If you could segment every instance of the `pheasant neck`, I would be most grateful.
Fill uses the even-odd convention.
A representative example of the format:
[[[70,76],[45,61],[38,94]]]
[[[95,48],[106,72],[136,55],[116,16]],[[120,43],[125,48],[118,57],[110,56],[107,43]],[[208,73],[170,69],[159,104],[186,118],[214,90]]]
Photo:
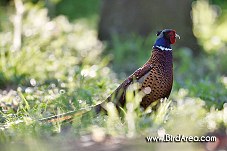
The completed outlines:
[[[167,40],[163,37],[159,38],[158,38],[155,43],[153,47],[153,49],[158,49],[164,51],[172,51],[172,49],[169,41]]]

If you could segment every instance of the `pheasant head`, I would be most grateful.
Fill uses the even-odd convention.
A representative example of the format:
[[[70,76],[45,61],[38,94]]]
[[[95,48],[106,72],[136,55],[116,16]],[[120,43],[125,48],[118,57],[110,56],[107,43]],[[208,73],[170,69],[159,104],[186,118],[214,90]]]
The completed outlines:
[[[165,29],[161,31],[156,32],[158,33],[157,34],[158,37],[154,45],[154,48],[158,48],[162,50],[172,50],[171,45],[172,43],[173,45],[176,41],[176,38],[179,38],[180,40],[180,37],[177,33],[176,35],[176,31],[171,29]]]

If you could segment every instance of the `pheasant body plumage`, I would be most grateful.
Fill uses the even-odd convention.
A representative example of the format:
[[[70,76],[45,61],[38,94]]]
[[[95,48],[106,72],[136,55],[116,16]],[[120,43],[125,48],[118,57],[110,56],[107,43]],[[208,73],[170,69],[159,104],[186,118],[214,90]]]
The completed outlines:
[[[153,102],[161,98],[169,97],[172,88],[173,78],[173,70],[172,55],[172,51],[165,51],[157,49],[154,49],[151,57],[148,62],[148,64],[152,65],[153,68],[149,71],[149,75],[143,80],[145,81],[140,81],[138,82],[142,82],[141,90],[147,89],[150,90],[149,93],[144,96],[142,100],[140,105],[145,109]]]
[[[152,55],[145,64],[126,79],[107,99],[108,101],[112,101],[116,104],[117,108],[125,106],[126,99],[125,97],[128,86],[132,84],[134,81],[139,83],[141,87],[137,90],[144,92],[144,96],[142,99],[140,104],[142,108],[146,109],[151,103],[156,101],[162,98],[168,98],[171,92],[173,81],[173,61],[171,44],[173,44],[176,42],[176,38],[179,37],[174,30],[168,29],[158,32],[157,35],[158,37],[153,47]],[[97,112],[101,111],[102,105],[101,103],[96,109]]]

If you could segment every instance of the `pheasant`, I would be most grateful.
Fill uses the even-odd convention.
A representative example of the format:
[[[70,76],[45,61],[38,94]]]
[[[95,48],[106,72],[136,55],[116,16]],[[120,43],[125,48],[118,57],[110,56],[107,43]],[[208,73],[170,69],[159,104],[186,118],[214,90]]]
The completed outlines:
[[[108,101],[114,101],[118,109],[124,106],[126,101],[126,91],[129,86],[135,81],[140,84],[138,91],[144,91],[144,96],[141,101],[140,106],[145,109],[153,102],[157,101],[162,98],[168,98],[171,92],[173,81],[173,64],[172,51],[171,44],[174,44],[176,42],[176,38],[180,38],[180,36],[176,34],[176,31],[171,29],[164,29],[164,30],[157,32],[157,39],[153,47],[153,51],[151,56],[148,60],[142,67],[138,69],[123,82],[107,99],[104,103]],[[103,103],[96,107],[96,112],[99,113],[104,107]]]
[[[103,106],[105,102],[110,101],[114,101],[118,109],[124,106],[126,102],[126,96],[125,98],[127,88],[136,80],[141,85],[138,91],[143,91],[145,95],[142,99],[140,105],[142,108],[146,109],[151,103],[156,101],[162,98],[168,98],[170,94],[172,88],[173,80],[173,66],[172,51],[171,44],[174,44],[176,42],[176,38],[180,38],[180,36],[176,34],[176,31],[171,29],[165,29],[157,33],[157,39],[153,47],[153,51],[151,56],[145,64],[126,79],[107,99],[107,100],[100,104],[91,106],[89,108],[85,108],[80,110],[76,110],[61,114],[52,116],[46,118],[38,119],[38,121],[43,122],[58,122],[62,121],[71,120],[76,116],[80,116],[86,113],[95,108],[97,114],[103,109],[105,110]],[[8,126],[6,125],[1,128],[7,128]],[[19,120],[23,123],[24,121]]]

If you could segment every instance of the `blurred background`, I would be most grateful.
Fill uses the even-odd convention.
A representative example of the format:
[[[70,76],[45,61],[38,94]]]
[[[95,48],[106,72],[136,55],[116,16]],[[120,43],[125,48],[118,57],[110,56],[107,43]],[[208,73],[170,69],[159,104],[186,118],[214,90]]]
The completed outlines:
[[[143,140],[143,136],[152,135],[156,136],[159,129],[171,134],[199,135],[216,135],[220,139],[215,143],[184,144],[179,145],[167,144],[146,144],[155,150],[162,150],[166,147],[181,150],[182,148],[190,150],[215,150],[227,148],[227,117],[227,12],[227,1],[219,0],[149,0],[69,0],[0,0],[0,121],[1,125],[0,134],[0,145],[5,150],[14,150],[19,147],[23,150],[31,150],[34,145],[38,146],[43,145],[43,151],[58,144],[60,150],[70,150],[87,147],[82,143],[88,143],[79,138],[89,134],[88,138],[96,142],[94,129],[100,132],[98,138],[109,136],[101,144],[87,144],[88,149],[93,149],[93,145],[97,145],[97,150],[104,147],[113,147],[112,151],[121,148],[127,150],[138,147],[142,150],[146,150],[145,141],[135,143],[131,138]],[[72,123],[41,124],[32,120],[83,108],[103,100],[129,75],[146,62],[150,55],[157,31],[166,28],[174,28],[181,37],[173,47],[174,65],[174,84],[169,103],[164,101],[160,111],[154,114],[142,114],[138,112],[122,119],[114,116],[94,118],[90,117],[76,117]],[[18,124],[20,120],[25,121],[26,124]],[[9,149],[11,142],[17,142]],[[43,137],[49,143],[42,142]],[[69,148],[64,146],[72,144]],[[60,141],[63,137],[66,141]],[[111,145],[105,145],[109,141]]]

